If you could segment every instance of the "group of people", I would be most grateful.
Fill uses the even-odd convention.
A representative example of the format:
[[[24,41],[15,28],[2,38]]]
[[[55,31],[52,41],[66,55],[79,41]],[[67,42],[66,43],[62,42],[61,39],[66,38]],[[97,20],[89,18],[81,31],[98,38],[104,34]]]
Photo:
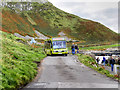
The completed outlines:
[[[111,71],[113,71],[115,62],[114,58],[111,56],[110,58],[110,62],[109,62],[111,66]],[[103,57],[102,64],[104,67],[108,62],[105,57]],[[99,60],[99,56],[96,60],[97,64],[99,64],[100,58]],[[119,56],[117,64],[118,63],[120,66],[120,58]]]
[[[75,53],[79,53],[79,49],[77,44],[72,43],[71,49],[72,51],[73,56]]]
[[[72,43],[71,49],[72,51],[73,56],[74,54],[79,53],[79,49],[77,44]],[[111,71],[113,71],[115,62],[114,58],[111,56],[110,58],[110,62],[109,63],[111,66]],[[102,64],[104,67],[108,62],[105,57],[103,57]],[[100,58],[99,60],[99,56],[96,60],[97,64],[99,64]],[[117,64],[118,63],[120,66],[120,58],[119,56]]]

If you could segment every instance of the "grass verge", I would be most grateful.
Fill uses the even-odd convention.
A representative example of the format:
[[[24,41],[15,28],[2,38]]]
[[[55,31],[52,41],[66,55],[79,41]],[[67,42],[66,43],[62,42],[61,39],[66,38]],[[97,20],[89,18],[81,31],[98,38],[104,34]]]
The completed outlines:
[[[80,62],[89,67],[98,72],[107,76],[108,77],[109,77],[119,80],[117,79],[119,78],[114,75],[110,74],[110,72],[109,71],[102,68],[103,67],[98,66],[95,60],[91,57],[89,55],[77,54],[78,58],[80,61]]]
[[[16,37],[14,35],[5,33],[6,32],[2,32],[2,60],[0,60],[0,64],[2,73],[0,74],[2,83],[0,86],[0,89],[6,90],[9,89],[15,89],[21,87],[23,85],[27,84],[29,82],[36,76],[37,72],[37,64],[40,63],[40,59],[41,60],[46,56],[43,51],[42,48],[34,48],[28,45],[23,44],[16,41]]]
[[[83,47],[78,48],[81,50],[103,50],[109,48],[120,47],[120,44],[115,44],[113,45],[108,45],[98,46],[86,47],[83,48]]]

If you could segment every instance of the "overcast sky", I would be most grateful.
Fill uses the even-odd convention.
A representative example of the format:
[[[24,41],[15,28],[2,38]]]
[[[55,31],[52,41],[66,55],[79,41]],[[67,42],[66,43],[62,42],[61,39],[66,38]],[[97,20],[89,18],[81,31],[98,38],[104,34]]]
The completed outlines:
[[[88,19],[99,22],[102,24],[103,24],[112,30],[118,33],[118,1],[120,0],[47,0],[49,1],[55,6],[62,10],[72,14],[74,14],[82,18]]]

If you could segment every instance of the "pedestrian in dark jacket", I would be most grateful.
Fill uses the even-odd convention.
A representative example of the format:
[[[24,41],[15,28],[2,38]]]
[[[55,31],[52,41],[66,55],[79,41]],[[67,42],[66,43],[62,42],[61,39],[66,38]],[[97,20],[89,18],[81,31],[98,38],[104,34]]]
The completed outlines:
[[[111,70],[112,72],[114,67],[115,61],[112,56],[110,60],[111,68]]]
[[[98,65],[100,60],[98,56],[96,60],[96,61]]]
[[[75,53],[75,46],[73,42],[71,47],[72,51],[73,56]]]
[[[120,57],[118,57],[118,61],[119,67],[119,73],[120,73]],[[118,74],[118,75],[119,75],[119,74]]]
[[[120,66],[120,56],[118,59],[118,63]]]
[[[79,49],[77,43],[75,46],[76,53],[79,53]]]

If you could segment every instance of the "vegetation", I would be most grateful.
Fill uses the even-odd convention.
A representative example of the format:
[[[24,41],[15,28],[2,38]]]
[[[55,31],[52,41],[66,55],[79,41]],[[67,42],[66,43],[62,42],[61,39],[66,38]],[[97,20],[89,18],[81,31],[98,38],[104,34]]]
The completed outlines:
[[[110,48],[119,47],[120,45],[120,44],[114,44],[112,45],[108,45],[98,46],[86,47],[81,47],[78,49],[83,50],[106,50],[104,49]]]
[[[53,37],[58,36],[58,33],[62,31],[70,38],[87,42],[88,44],[92,42],[93,43],[103,42],[108,41],[106,42],[118,41],[119,36],[118,35],[118,34],[112,31],[108,28],[101,24],[100,23],[85,19],[79,17],[72,14],[67,13],[57,8],[50,3],[51,2],[45,1],[47,2],[36,3],[38,2],[5,2],[8,4],[3,6],[4,7],[2,13],[2,20],[3,24],[2,25],[3,29],[1,30],[8,32],[13,33],[17,32],[23,35],[27,35],[26,34],[33,36],[35,35],[34,30],[36,30],[44,34],[44,35]],[[14,18],[15,17],[17,18]]]
[[[106,70],[103,68],[97,65],[96,61],[91,57],[87,55],[77,54],[78,58],[80,61],[80,62],[89,67],[98,72],[102,74],[104,74],[108,77],[114,78],[117,79],[119,78],[114,76],[115,75],[109,74],[111,73],[107,70]]]
[[[10,11],[7,7],[6,9],[2,9],[2,13],[1,12],[0,14],[2,14],[2,27],[2,31],[14,34],[14,33],[18,33],[24,36],[27,35],[34,36],[35,34],[34,29],[31,24],[27,19],[25,16],[21,15],[20,15],[16,13],[11,10]]]
[[[21,43],[16,41],[17,38],[18,40],[18,38],[11,34],[8,34],[4,32],[1,32],[0,33],[2,33],[2,59],[0,60],[0,64],[1,68],[0,68],[2,72],[0,75],[1,77],[2,84],[0,84],[0,88],[4,90],[11,89],[9,88],[13,89],[17,88],[28,83],[29,82],[34,78],[37,73],[37,65],[39,65],[40,61],[41,60],[46,56],[43,51],[42,48],[34,48],[28,45],[25,45]]]
[[[86,45],[79,45],[78,43],[79,50],[100,50],[98,51],[103,50],[105,50],[109,48],[119,48],[120,46],[120,44],[116,44],[108,45],[96,45],[98,44],[90,45],[92,44]],[[72,43],[68,43],[68,49],[71,50]]]
[[[21,39],[13,35],[14,33],[18,33],[25,36],[26,35],[33,36],[33,37],[37,36],[34,31],[36,30],[42,33],[47,36],[52,37],[53,37],[57,36],[59,32],[63,31],[67,36],[73,39],[75,39],[87,42],[92,42],[94,43],[99,42],[110,41],[109,42],[118,40],[118,34],[112,31],[108,28],[101,24],[100,23],[85,19],[83,19],[79,17],[72,14],[67,13],[59,9],[54,6],[49,2],[42,3],[32,2],[6,2],[1,4],[3,5],[1,6],[2,12],[0,12],[0,15],[2,15],[2,29],[0,25],[1,30],[0,33],[2,33],[2,59],[0,59],[0,71],[1,69],[0,77],[1,75],[0,80],[2,83],[2,85],[0,81],[0,88],[5,90],[10,89],[14,89],[26,84],[34,78],[37,73],[37,67],[42,59],[46,56],[43,51],[42,48],[34,48],[26,44],[20,43],[19,40],[22,40],[22,42],[27,42],[23,39]],[[81,62],[99,72],[107,75],[108,76],[113,77],[113,76],[109,74],[109,72],[105,70],[100,67],[95,67],[91,64],[96,64],[94,60],[91,57],[82,55],[78,55],[81,61]],[[108,46],[104,46],[106,47],[90,47],[86,49],[90,49],[107,48]],[[114,46],[110,46],[111,47],[115,46],[113,45]]]

